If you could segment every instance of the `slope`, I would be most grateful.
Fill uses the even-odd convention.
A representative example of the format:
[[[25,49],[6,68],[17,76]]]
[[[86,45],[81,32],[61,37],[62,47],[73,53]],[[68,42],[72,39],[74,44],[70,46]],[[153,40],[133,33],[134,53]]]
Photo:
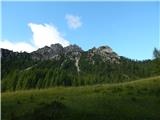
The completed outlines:
[[[46,89],[32,90],[21,91],[11,92],[2,93],[2,119],[5,120],[48,120],[77,120],[75,119],[82,120],[98,120],[96,119],[103,120],[160,120],[160,76],[157,77],[154,77],[140,80],[116,84],[106,84],[89,86],[77,87],[59,87]]]
[[[116,83],[129,81],[137,79],[160,75],[160,68],[157,67],[160,62],[155,63],[155,60],[149,60],[139,61],[133,60],[117,55],[110,47],[106,46],[102,46],[98,48],[93,48],[87,51],[84,51],[79,47],[75,45],[71,45],[67,47],[63,48],[60,44],[55,44],[48,47],[41,48],[31,53],[19,52],[21,53],[10,51],[11,50],[2,49],[2,55],[1,59],[2,65],[2,74],[1,78],[2,80],[1,84],[2,88],[2,92],[8,91],[12,91],[37,88],[46,88],[60,86],[75,86],[88,85],[110,83]]]

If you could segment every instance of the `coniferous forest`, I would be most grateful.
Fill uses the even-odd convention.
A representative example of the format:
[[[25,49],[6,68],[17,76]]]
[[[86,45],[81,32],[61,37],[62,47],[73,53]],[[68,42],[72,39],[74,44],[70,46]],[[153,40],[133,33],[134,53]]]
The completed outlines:
[[[160,74],[159,56],[159,52],[156,48],[153,52],[154,60],[146,60],[140,61],[127,58],[121,56],[118,60],[118,62],[107,61],[103,61],[102,57],[98,54],[95,54],[92,58],[88,58],[88,51],[84,52],[81,52],[80,59],[78,64],[79,64],[80,71],[77,70],[75,63],[75,57],[76,56],[72,56],[72,52],[68,53],[73,57],[73,59],[68,55],[63,55],[58,59],[39,60],[33,59],[31,55],[28,53],[23,52],[19,53],[3,49],[2,50],[2,92],[7,91],[13,91],[18,90],[31,89],[36,88],[36,89],[52,87],[59,86],[75,86],[90,85],[97,84],[112,83],[116,83],[130,81],[142,78],[152,77]],[[94,65],[93,63],[94,60]]]

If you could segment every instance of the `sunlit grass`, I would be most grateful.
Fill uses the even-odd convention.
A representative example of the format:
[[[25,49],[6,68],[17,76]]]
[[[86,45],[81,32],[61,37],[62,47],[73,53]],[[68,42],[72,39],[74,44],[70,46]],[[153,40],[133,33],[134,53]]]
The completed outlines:
[[[28,120],[41,119],[45,119],[44,116],[46,117],[46,120],[53,118],[57,120],[76,120],[74,119],[83,120],[95,120],[99,119],[106,120],[149,120],[156,120],[160,119],[160,76],[154,77],[140,80],[123,83],[113,84],[106,84],[89,86],[73,87],[58,87],[45,89],[33,90],[28,90],[2,93],[2,117],[4,120],[15,119],[19,120],[20,119]]]

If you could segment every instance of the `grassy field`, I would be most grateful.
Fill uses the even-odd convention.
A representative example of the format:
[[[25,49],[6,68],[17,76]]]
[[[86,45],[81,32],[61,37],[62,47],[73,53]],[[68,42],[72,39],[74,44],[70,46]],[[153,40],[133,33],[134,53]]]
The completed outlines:
[[[68,88],[62,87],[53,88],[38,90],[28,90],[24,91],[10,92],[2,93],[1,98],[2,120],[160,120],[160,76],[156,77],[134,81],[125,83],[113,84],[107,84],[90,86],[80,87],[66,87]]]

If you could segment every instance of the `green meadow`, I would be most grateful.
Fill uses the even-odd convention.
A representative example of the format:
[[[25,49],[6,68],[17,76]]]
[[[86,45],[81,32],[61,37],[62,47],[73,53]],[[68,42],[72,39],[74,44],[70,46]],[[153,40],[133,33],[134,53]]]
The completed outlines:
[[[6,92],[1,94],[1,108],[2,113],[1,114],[2,120],[160,120],[160,76],[145,79],[137,80],[129,82],[112,84],[101,84],[89,86],[77,87],[58,87],[45,89],[29,90],[10,92]]]

